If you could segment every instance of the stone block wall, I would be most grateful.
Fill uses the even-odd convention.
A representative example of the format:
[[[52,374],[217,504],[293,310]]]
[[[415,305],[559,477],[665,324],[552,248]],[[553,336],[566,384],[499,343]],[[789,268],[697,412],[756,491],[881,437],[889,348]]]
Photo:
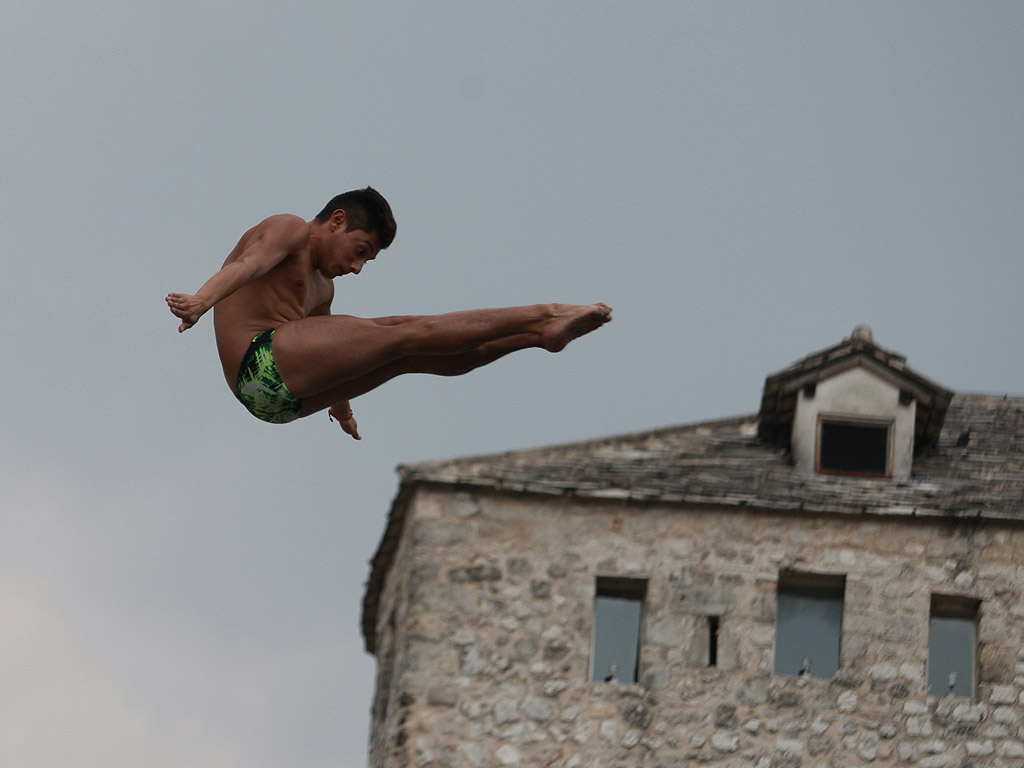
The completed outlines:
[[[418,766],[581,768],[724,766],[782,768],[905,765],[925,768],[1024,767],[1024,529],[992,522],[957,525],[938,520],[825,517],[760,511],[571,501],[558,498],[478,494],[421,488],[412,502],[399,555],[386,581],[378,623],[379,692],[371,755],[372,768]],[[830,680],[774,675],[773,648],[777,580],[783,570],[846,576],[840,671]],[[647,579],[639,684],[589,682],[595,586],[599,575]],[[929,697],[926,693],[930,599],[933,593],[980,599],[977,695],[973,699]],[[718,664],[708,667],[707,615],[719,615]]]

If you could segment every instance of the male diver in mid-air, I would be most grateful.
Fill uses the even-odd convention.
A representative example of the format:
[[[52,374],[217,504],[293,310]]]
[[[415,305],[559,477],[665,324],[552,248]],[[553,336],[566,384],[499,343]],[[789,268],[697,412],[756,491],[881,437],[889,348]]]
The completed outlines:
[[[335,277],[357,273],[393,241],[397,228],[389,205],[379,193],[369,187],[335,196],[311,222],[289,214],[270,216],[245,233],[217,272],[194,294],[170,293],[165,299],[172,313],[180,319],[179,333],[189,329],[214,306],[214,328],[223,370],[232,391],[253,416],[271,423],[286,423],[325,409],[347,434],[361,440],[350,405],[352,399],[401,374],[420,373],[459,376],[517,350],[536,347],[557,353],[573,340],[611,321],[611,308],[605,305],[542,304],[511,308],[476,310],[431,316],[401,316],[367,319],[330,313]]]

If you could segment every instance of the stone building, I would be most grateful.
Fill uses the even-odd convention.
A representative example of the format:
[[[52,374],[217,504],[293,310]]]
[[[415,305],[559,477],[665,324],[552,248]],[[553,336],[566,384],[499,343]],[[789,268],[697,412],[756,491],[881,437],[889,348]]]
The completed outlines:
[[[401,481],[368,582],[362,621],[367,648],[379,659],[370,761],[373,768],[416,766],[579,768],[730,766],[773,768],[912,765],[922,768],[1024,766],[1024,398],[951,393],[907,367],[905,359],[876,345],[863,326],[848,339],[766,378],[758,414],[541,449],[401,467]]]

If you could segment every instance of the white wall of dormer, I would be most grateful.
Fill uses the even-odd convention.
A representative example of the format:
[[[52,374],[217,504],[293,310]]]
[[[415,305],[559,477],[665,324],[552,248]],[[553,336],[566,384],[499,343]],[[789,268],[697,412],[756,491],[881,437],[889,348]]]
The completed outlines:
[[[899,388],[877,376],[864,367],[856,367],[818,381],[813,396],[808,397],[803,390],[799,391],[792,427],[791,446],[795,464],[800,471],[814,472],[819,416],[843,419],[892,422],[891,467],[893,481],[909,480],[912,468],[916,406],[914,400],[901,405]]]

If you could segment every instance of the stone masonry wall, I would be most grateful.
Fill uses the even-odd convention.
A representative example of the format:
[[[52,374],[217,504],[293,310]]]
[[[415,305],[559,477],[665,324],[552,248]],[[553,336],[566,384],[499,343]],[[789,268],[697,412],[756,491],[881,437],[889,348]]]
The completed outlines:
[[[387,707],[375,722],[373,767],[578,768],[733,766],[768,768],[887,766],[1010,768],[1024,763],[1024,530],[991,523],[955,526],[941,521],[828,518],[749,511],[574,502],[556,498],[448,493],[420,488],[409,514],[402,554],[390,576],[378,630],[401,648],[389,661]],[[772,674],[777,575],[784,569],[846,576],[840,672],[831,680],[779,676]],[[595,580],[599,575],[648,578],[639,685],[589,682]],[[980,598],[978,691],[974,700],[925,695],[931,593]],[[707,618],[720,613],[718,666],[707,667]],[[391,631],[386,625],[392,608],[400,619]]]
[[[371,715],[370,766],[402,765],[393,759],[392,753],[396,748],[401,751],[402,743],[396,743],[399,733],[404,734],[403,720],[408,714],[409,701],[395,677],[405,666],[408,649],[405,628],[409,608],[408,593],[411,578],[411,567],[414,559],[410,551],[414,543],[412,537],[406,535],[398,545],[392,566],[385,581],[380,599],[376,641],[376,653],[378,665],[375,695]]]

